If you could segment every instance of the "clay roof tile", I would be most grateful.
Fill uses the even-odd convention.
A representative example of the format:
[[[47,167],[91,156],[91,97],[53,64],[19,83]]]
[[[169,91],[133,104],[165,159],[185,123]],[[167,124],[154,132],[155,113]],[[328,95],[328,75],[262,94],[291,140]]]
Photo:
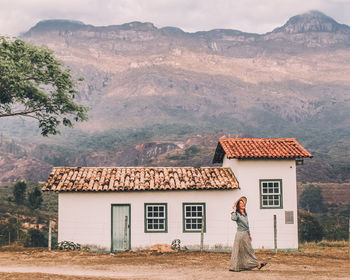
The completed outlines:
[[[222,162],[223,158],[225,154],[230,159],[234,158],[241,159],[291,159],[309,157],[313,156],[293,138],[220,138],[214,157],[213,162],[216,163]]]
[[[200,168],[184,167],[165,167],[161,168],[145,167],[131,167],[127,168],[121,167],[83,167],[79,168],[75,167],[67,167],[65,168],[54,168],[42,189],[44,191],[114,191],[118,192],[123,191],[139,191],[162,190],[216,189],[233,189],[238,188],[238,183],[230,168],[222,167],[204,167]]]

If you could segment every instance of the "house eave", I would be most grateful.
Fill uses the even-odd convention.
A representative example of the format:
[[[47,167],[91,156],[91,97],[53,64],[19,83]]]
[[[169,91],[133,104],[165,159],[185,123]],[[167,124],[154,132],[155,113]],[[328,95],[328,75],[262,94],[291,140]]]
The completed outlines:
[[[52,190],[41,190],[44,192],[55,192],[60,194],[61,193],[134,193],[155,192],[178,192],[182,191],[186,192],[191,191],[230,191],[239,190],[240,188],[238,185],[237,187],[231,188],[221,188],[213,189],[215,188],[207,189],[198,189],[200,188],[194,189],[173,189],[159,190],[161,189],[155,190],[72,190],[74,191],[68,190],[67,191],[63,190],[58,191]]]

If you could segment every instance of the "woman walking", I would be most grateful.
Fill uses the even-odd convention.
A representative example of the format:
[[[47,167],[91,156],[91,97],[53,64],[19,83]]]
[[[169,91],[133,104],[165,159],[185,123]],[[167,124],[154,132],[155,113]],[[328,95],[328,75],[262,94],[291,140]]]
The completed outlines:
[[[237,230],[232,251],[230,265],[230,271],[235,271],[250,270],[256,268],[260,269],[266,265],[266,263],[259,263],[256,257],[252,248],[251,242],[252,238],[250,233],[248,219],[247,214],[245,209],[247,200],[247,198],[243,196],[237,200],[233,207],[233,211],[231,214],[231,219],[237,223]]]

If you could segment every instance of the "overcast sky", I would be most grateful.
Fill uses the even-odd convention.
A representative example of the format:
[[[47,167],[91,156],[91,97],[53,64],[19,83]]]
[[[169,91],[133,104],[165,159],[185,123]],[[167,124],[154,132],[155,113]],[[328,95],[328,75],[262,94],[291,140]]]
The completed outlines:
[[[263,33],[271,31],[275,28],[282,25],[292,16],[312,10],[318,10],[333,18],[338,22],[350,25],[350,0],[0,0],[0,35],[16,36],[27,30],[41,20],[48,19],[69,19],[82,21],[86,24],[91,24],[96,26],[121,24],[132,21],[153,22],[157,27],[174,26],[189,32],[202,31],[219,28],[234,29],[246,32]]]

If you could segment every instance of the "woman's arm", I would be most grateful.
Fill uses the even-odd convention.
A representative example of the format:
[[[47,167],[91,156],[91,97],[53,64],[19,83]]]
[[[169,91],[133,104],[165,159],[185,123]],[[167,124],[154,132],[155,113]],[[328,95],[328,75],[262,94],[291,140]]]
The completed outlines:
[[[234,206],[233,209],[233,210],[235,211],[231,212],[231,220],[236,221],[238,220],[238,215],[236,211],[235,210],[236,210]]]

